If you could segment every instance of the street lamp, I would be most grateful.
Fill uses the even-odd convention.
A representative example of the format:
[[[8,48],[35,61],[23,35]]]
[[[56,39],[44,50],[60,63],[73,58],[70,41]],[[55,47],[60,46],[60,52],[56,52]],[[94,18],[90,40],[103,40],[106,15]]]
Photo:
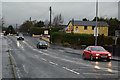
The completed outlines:
[[[52,40],[51,35],[51,27],[50,29],[50,45],[52,42],[51,38]]]
[[[97,26],[98,22],[97,24],[98,12],[98,0],[96,2],[96,29],[95,34],[96,32],[95,41],[95,46],[97,46],[97,38],[98,30],[97,28],[98,24]]]

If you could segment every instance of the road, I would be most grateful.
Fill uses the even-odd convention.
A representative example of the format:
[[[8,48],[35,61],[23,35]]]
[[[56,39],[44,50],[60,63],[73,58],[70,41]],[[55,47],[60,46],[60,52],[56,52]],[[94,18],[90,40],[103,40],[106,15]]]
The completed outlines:
[[[34,38],[27,36],[25,36],[25,40],[23,41],[17,41],[16,37],[14,36],[7,36],[6,39],[7,40],[10,52],[10,54],[12,57],[16,75],[17,78],[119,78],[118,73],[120,70],[118,66],[118,61],[113,61],[109,62],[103,61],[97,61],[83,60],[81,57],[81,55],[78,55],[71,52],[68,52],[72,49],[63,47],[62,46],[52,45],[49,44],[49,48],[47,49],[38,49],[36,48],[36,44],[37,44],[39,40],[38,38]],[[81,53],[82,53],[82,50],[75,50],[78,51]]]

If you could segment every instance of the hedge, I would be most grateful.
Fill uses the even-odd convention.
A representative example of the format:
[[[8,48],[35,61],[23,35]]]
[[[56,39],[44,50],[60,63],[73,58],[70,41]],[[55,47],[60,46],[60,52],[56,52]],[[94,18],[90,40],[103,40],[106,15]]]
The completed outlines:
[[[51,33],[56,32],[64,28],[50,28],[52,29],[48,28],[44,28],[36,27],[31,27],[30,30],[30,34],[41,35],[39,34],[44,34],[44,30],[48,30],[48,34],[53,34]]]
[[[94,45],[95,43],[95,37],[93,35],[85,34],[75,34],[60,32],[55,32],[54,34],[53,32],[51,39],[53,43],[62,43],[63,44],[67,42],[72,45]],[[98,40],[98,45],[112,45],[113,44],[113,40],[112,37],[106,36],[98,36],[97,40],[98,38],[97,42]]]
[[[117,45],[119,45],[120,47],[120,38],[118,38],[117,41]]]

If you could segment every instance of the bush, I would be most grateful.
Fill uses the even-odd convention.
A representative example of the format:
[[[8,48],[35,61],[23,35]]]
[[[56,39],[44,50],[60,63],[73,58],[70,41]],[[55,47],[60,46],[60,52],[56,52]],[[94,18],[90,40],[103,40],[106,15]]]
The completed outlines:
[[[112,45],[114,41],[112,37],[113,36],[109,36],[105,37],[105,38],[104,42],[105,40],[105,45]]]
[[[117,41],[117,45],[119,45],[120,47],[120,38],[118,38]]]
[[[58,32],[54,32],[51,37],[52,42],[55,43],[60,43],[64,44],[65,43],[69,43],[71,45],[94,45],[95,43],[95,37],[93,35],[85,34],[74,34],[70,33]],[[102,46],[105,45],[112,45],[113,43],[113,41],[112,37],[106,36],[98,36],[97,44]]]
[[[30,34],[41,35],[39,34],[44,34],[44,30],[48,30],[48,33],[49,35],[53,33],[54,32],[56,32],[60,30],[61,29],[63,28],[45,28],[35,27],[31,27],[30,30]]]
[[[57,43],[58,41],[62,43],[62,44],[66,42],[68,42],[70,44],[80,45],[84,44],[82,45],[87,45],[88,37],[90,35],[86,34],[74,34],[61,32],[56,32],[52,34],[52,42],[53,42]]]

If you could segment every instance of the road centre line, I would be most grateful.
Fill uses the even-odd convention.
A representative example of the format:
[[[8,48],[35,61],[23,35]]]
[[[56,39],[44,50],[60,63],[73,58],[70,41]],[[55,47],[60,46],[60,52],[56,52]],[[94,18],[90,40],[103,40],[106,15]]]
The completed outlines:
[[[80,73],[77,72],[66,67],[61,67],[69,71],[79,75]]]
[[[94,73],[84,73],[82,74],[89,75],[100,75],[102,74]]]
[[[54,65],[59,65],[53,62],[50,61],[48,62]]]
[[[47,61],[46,59],[42,58],[41,57],[42,60]]]

